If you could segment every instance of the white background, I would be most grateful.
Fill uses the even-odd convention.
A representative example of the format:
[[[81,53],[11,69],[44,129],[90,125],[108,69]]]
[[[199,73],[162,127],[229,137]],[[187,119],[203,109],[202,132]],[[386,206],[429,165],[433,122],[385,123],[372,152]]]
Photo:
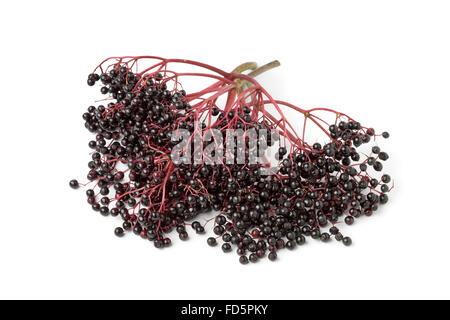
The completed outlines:
[[[449,174],[450,42],[450,9],[447,1],[346,1],[281,1],[15,1],[2,4],[0,24],[1,157],[2,177],[0,184],[0,298],[131,298],[144,299],[195,298],[219,299],[408,298],[450,298],[449,213]],[[176,240],[172,249],[158,250],[150,243],[131,235],[123,239],[115,238],[113,231],[120,221],[95,214],[85,202],[84,190],[72,191],[67,184],[71,178],[83,179],[87,171],[89,135],[84,128],[81,114],[94,100],[93,90],[86,86],[86,76],[104,58],[119,55],[150,55],[198,60],[228,70],[245,61],[267,62],[278,58],[283,66],[261,77],[260,81],[273,95],[301,106],[325,106],[344,111],[365,124],[392,133],[382,146],[390,153],[389,170],[397,186],[390,196],[392,201],[373,217],[359,220],[353,227],[343,230],[354,239],[354,245],[348,248],[338,243],[325,244],[312,242],[292,252],[281,252],[277,264],[266,261],[254,265],[240,266],[235,254],[223,254],[220,249],[206,246],[206,237],[192,237],[186,244]]]

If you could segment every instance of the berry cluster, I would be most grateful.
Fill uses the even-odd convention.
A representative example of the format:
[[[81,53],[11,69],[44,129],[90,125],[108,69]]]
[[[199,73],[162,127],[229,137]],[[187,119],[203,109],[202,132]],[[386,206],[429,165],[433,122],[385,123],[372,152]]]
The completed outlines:
[[[132,72],[139,57],[125,61],[121,58],[106,69],[99,65],[100,74],[90,73],[87,83],[92,86],[99,82],[103,85],[100,90],[111,101],[106,105],[90,106],[83,116],[86,128],[96,136],[88,145],[93,150],[92,159],[89,163],[87,201],[94,210],[105,216],[120,216],[123,221],[114,233],[121,238],[128,230],[153,243],[156,248],[171,246],[169,235],[174,229],[181,240],[187,240],[189,228],[198,234],[204,233],[209,220],[201,224],[199,214],[213,210],[218,213],[214,220],[213,232],[216,236],[207,238],[208,245],[215,246],[222,240],[221,248],[225,253],[235,249],[241,263],[256,262],[265,256],[274,261],[280,248],[292,249],[305,243],[307,237],[325,242],[333,238],[347,246],[352,243],[351,238],[343,235],[336,226],[342,219],[350,226],[359,216],[371,216],[380,205],[388,202],[388,193],[392,187],[391,177],[383,172],[383,163],[390,157],[374,143],[377,137],[389,138],[387,131],[377,136],[374,129],[364,127],[358,122],[337,112],[326,110],[336,115],[335,122],[323,127],[324,121],[313,114],[313,110],[304,110],[283,102],[274,100],[250,77],[233,73],[226,73],[212,67],[202,66],[221,75],[216,84],[199,92],[190,94],[179,88],[178,78],[182,76],[167,69],[168,62],[190,63],[186,60],[165,60],[142,72]],[[263,128],[269,132],[265,146],[248,137],[243,144],[225,148],[224,154],[245,154],[244,163],[187,163],[173,160],[172,152],[180,140],[173,132],[183,128],[193,137],[213,128],[217,129],[225,141],[228,129],[255,130],[258,134]],[[326,144],[308,144],[304,136],[300,139],[280,111],[281,119],[277,119],[264,109],[267,103],[292,107],[322,129],[328,140]],[[267,174],[268,164],[249,162],[249,155],[264,156],[265,150],[281,142],[275,157],[277,164],[270,167],[274,174]],[[217,97],[223,94],[229,95],[226,106],[217,105]],[[192,155],[203,154],[206,146],[195,147],[192,140]],[[369,155],[359,150],[363,145],[369,145]],[[73,179],[69,186],[78,189],[79,183]],[[242,81],[247,81],[248,89],[241,87]],[[263,100],[263,93],[270,100]]]

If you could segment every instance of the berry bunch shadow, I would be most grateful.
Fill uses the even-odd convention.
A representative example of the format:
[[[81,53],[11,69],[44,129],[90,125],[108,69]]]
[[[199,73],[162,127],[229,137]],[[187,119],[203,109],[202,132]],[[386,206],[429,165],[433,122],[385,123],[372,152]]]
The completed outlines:
[[[242,64],[230,73],[200,62],[181,59],[167,59],[149,56],[107,58],[88,76],[87,85],[101,84],[100,92],[104,97],[97,106],[90,106],[82,116],[86,127],[96,138],[87,143],[92,150],[86,184],[70,181],[71,188],[86,187],[87,204],[104,216],[121,216],[122,224],[113,231],[120,238],[130,231],[160,248],[171,246],[170,234],[176,233],[181,240],[188,240],[190,228],[197,234],[205,233],[205,226],[211,222],[214,235],[206,240],[209,246],[217,246],[220,240],[223,252],[236,251],[242,264],[254,263],[265,257],[272,261],[277,259],[277,253],[284,248],[291,250],[306,243],[307,238],[328,242],[333,238],[345,245],[351,245],[351,238],[342,234],[338,226],[342,221],[351,226],[360,216],[370,216],[382,205],[388,202],[388,193],[394,187],[390,175],[383,172],[383,163],[390,157],[375,143],[378,137],[389,138],[389,133],[376,134],[373,128],[366,127],[347,115],[327,108],[304,109],[284,101],[276,100],[253,78],[280,64],[276,61],[260,67],[251,62]],[[173,160],[172,151],[181,140],[173,133],[181,129],[188,131],[193,156],[204,153],[206,146],[192,144],[196,136],[205,136],[210,129],[218,129],[225,141],[229,129],[269,133],[263,146],[250,136],[245,138],[243,145],[224,146],[224,154],[243,152],[246,156],[242,164],[224,162],[212,166],[203,160],[199,163],[189,163]],[[213,83],[201,90],[187,93],[181,84],[191,78],[208,79]],[[265,151],[278,144],[275,157],[262,164],[249,161],[250,154],[265,158]],[[307,142],[318,138],[308,136],[308,123],[324,135],[324,144]],[[294,110],[298,115],[292,124],[284,115],[286,108]],[[216,216],[201,223],[201,214],[215,210]],[[200,68],[200,72],[186,72],[174,71],[185,66]],[[138,65],[148,65],[139,71]]]

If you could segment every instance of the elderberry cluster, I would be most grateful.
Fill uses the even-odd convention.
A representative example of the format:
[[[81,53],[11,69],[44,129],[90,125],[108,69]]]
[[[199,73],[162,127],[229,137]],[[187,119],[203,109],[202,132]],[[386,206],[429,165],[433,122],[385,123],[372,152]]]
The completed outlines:
[[[305,243],[307,238],[328,242],[333,238],[345,245],[351,245],[351,238],[343,235],[336,225],[343,219],[349,226],[359,217],[372,215],[380,205],[388,202],[388,193],[392,187],[391,176],[383,172],[383,163],[390,157],[376,145],[372,145],[368,154],[358,149],[373,142],[377,136],[372,128],[364,128],[356,121],[341,121],[328,127],[329,142],[323,145],[316,143],[310,147],[302,149],[283,146],[277,150],[276,159],[280,162],[277,174],[267,175],[262,169],[262,165],[249,163],[248,156],[252,154],[259,156],[279,138],[274,129],[263,121],[255,121],[251,116],[252,106],[245,105],[235,110],[224,111],[214,106],[210,111],[216,126],[226,139],[226,129],[269,130],[267,143],[264,147],[248,138],[244,146],[236,146],[224,150],[235,154],[243,151],[246,156],[245,163],[213,165],[176,162],[171,160],[171,152],[179,140],[172,133],[177,129],[186,129],[194,135],[197,118],[187,100],[185,90],[168,89],[166,76],[159,74],[135,74],[127,66],[117,64],[107,73],[89,75],[87,82],[90,86],[101,83],[101,93],[108,96],[111,102],[105,105],[90,106],[83,115],[85,127],[96,136],[88,144],[93,151],[89,162],[87,200],[92,209],[105,216],[120,216],[123,224],[115,229],[115,234],[121,238],[128,230],[160,248],[171,246],[171,240],[168,235],[175,230],[181,240],[187,240],[190,229],[199,234],[205,233],[205,225],[195,220],[200,214],[213,210],[219,214],[214,218],[213,236],[207,239],[208,246],[216,246],[220,239],[223,252],[236,251],[242,264],[257,261],[265,257],[274,261],[280,249],[286,248],[290,250]],[[71,180],[70,187],[78,188],[79,182]],[[200,150],[193,148],[193,154],[205,151],[202,145]],[[200,130],[206,129],[206,123],[201,121]],[[389,134],[385,132],[378,136],[388,138]],[[373,176],[375,172],[382,176],[379,180]]]

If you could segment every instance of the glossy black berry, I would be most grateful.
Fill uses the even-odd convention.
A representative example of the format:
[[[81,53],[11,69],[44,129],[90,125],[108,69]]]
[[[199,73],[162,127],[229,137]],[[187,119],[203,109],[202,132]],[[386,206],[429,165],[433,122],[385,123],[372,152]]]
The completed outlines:
[[[77,180],[74,179],[70,181],[69,184],[71,188],[76,189],[79,187],[79,184]]]
[[[277,256],[276,252],[270,252],[268,256],[268,259],[272,261],[275,261],[277,258]]]
[[[240,255],[239,260],[240,263],[246,265],[244,264],[248,264],[249,261],[247,257],[248,256],[243,255],[245,256],[241,256]]]
[[[179,236],[180,240],[184,240],[183,241],[188,239],[188,233],[185,231],[183,231],[179,233]]]
[[[352,241],[350,237],[344,237],[342,240],[344,245],[349,246],[352,244]]]
[[[251,255],[250,253],[249,260],[250,262],[255,263],[258,261],[258,255],[256,253],[252,253]]]
[[[222,246],[223,253],[224,252],[226,253],[231,252],[232,248],[230,244],[228,243],[224,243]]]
[[[354,222],[354,217],[350,216],[346,216],[348,217],[345,217],[345,223],[348,225],[352,225]]]
[[[207,240],[208,245],[211,246],[215,246],[217,243],[216,239],[212,237],[209,237]]]
[[[117,227],[114,231],[114,234],[119,237],[122,237],[124,235],[124,231],[121,227]]]

